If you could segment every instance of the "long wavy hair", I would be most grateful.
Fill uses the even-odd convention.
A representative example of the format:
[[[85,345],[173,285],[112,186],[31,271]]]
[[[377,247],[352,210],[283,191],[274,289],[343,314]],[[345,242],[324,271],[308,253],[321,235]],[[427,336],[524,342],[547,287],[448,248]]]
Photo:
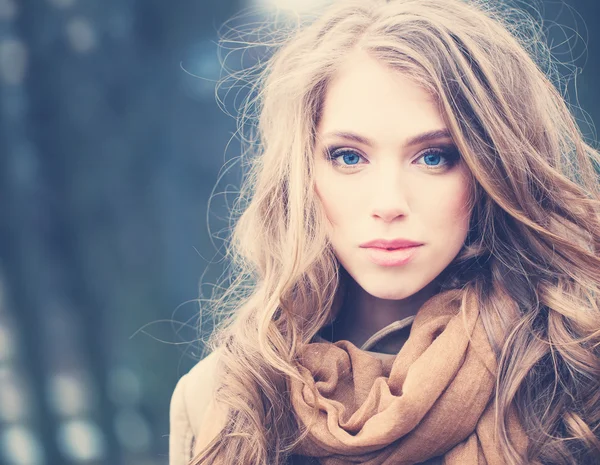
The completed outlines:
[[[344,285],[343,274],[327,237],[327,220],[313,185],[313,148],[323,99],[329,83],[342,61],[359,48],[392,70],[415,79],[435,97],[457,147],[475,182],[471,227],[463,248],[445,271],[444,287],[475,295],[499,365],[494,396],[497,437],[508,464],[522,464],[534,459],[547,464],[585,464],[600,456],[600,317],[598,288],[600,284],[598,151],[587,143],[559,89],[562,82],[538,21],[527,12],[496,2],[449,0],[352,0],[333,3],[312,17],[299,17],[279,29],[255,28],[253,37],[263,53],[253,67],[230,74],[238,81],[251,82],[238,122],[244,138],[242,187],[230,216],[234,224],[226,253],[231,279],[221,296],[208,301],[206,310],[219,321],[206,346],[218,353],[217,400],[229,410],[224,430],[191,462],[195,464],[284,464],[296,442],[306,433],[291,410],[285,379],[300,378],[294,363],[299,346],[310,341],[320,328],[331,321]],[[526,456],[522,458],[507,436],[508,408],[513,403],[530,440]],[[254,45],[245,37],[242,46]]]

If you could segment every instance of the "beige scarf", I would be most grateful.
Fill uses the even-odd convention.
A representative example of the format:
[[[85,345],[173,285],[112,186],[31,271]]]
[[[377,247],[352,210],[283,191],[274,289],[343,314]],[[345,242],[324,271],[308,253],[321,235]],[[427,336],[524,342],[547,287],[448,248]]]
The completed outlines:
[[[307,385],[290,379],[291,402],[301,422],[309,428],[309,434],[294,452],[298,455],[319,458],[320,463],[327,465],[358,463],[373,465],[410,465],[423,462],[433,457],[442,456],[444,465],[504,465],[494,432],[493,394],[495,385],[496,360],[479,315],[477,302],[465,302],[464,311],[460,311],[462,291],[448,289],[428,299],[415,316],[408,340],[396,356],[382,360],[346,341],[309,343],[301,349],[298,368]],[[527,445],[527,438],[512,407],[509,416],[509,438],[518,451],[523,452]],[[316,387],[316,397],[310,389]]]

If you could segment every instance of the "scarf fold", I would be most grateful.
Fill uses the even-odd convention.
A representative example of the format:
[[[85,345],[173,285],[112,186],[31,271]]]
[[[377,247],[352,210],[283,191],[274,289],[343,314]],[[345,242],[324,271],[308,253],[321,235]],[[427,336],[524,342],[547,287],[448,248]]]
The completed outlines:
[[[289,380],[291,403],[300,421],[309,429],[309,433],[293,453],[316,458],[324,465],[359,463],[371,465],[410,465],[423,462],[433,457],[442,456],[444,465],[505,465],[494,435],[493,395],[497,365],[495,357],[482,324],[477,303],[473,295],[454,289],[441,292],[426,301],[415,316],[408,339],[396,356],[381,360],[344,339],[336,342],[313,342],[301,347],[298,360],[298,369],[306,384],[293,379]],[[527,438],[511,406],[508,418],[509,438],[520,453],[527,447]]]

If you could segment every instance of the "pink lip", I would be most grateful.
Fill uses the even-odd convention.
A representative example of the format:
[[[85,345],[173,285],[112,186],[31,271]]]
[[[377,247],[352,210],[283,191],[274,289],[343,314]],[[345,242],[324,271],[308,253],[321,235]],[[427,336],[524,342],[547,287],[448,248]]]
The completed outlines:
[[[421,245],[424,245],[418,242],[407,239],[401,238],[389,240],[383,239],[377,239],[364,243],[360,245],[361,248],[365,248],[372,247],[384,249],[394,249],[410,247]]]
[[[420,246],[413,246],[411,247],[403,247],[392,250],[388,250],[374,247],[368,248],[367,252],[370,260],[374,263],[381,266],[398,266],[407,264],[412,260],[419,249]]]

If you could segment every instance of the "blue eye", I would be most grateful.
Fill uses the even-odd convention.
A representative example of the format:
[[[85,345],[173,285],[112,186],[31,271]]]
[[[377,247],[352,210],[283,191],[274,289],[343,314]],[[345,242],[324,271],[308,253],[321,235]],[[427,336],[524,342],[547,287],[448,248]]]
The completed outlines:
[[[337,149],[330,152],[329,157],[330,160],[336,160],[340,158],[348,164],[343,166],[352,166],[357,164],[359,160],[362,156],[358,154],[355,150],[349,149]]]
[[[432,157],[434,162],[433,165],[434,167],[440,163],[439,159],[441,155],[437,154],[433,153],[435,154],[427,154],[423,156],[423,159],[426,160],[429,158],[430,162]],[[435,160],[438,160],[436,163]]]
[[[418,159],[422,159],[426,161],[426,167],[434,169],[441,166],[445,166],[449,167],[453,166],[457,163],[458,159],[458,151],[446,148],[432,148],[426,150],[426,152]],[[440,164],[440,157],[446,161]],[[431,164],[427,164],[428,160]]]

